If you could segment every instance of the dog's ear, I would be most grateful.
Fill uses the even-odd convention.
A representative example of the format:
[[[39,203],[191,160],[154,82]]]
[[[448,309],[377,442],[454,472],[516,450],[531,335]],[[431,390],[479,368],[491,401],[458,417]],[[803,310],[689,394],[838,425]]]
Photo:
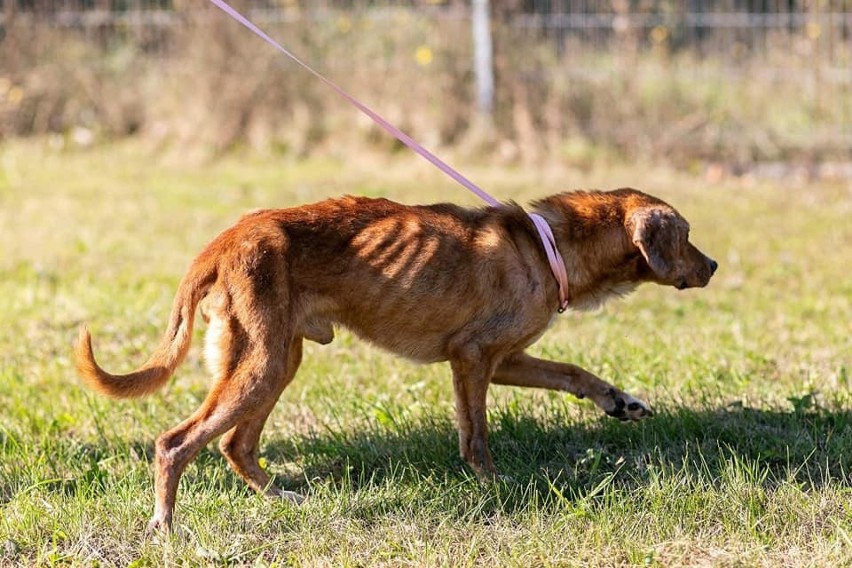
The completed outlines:
[[[674,270],[675,254],[678,245],[677,236],[677,220],[673,214],[658,208],[643,208],[631,215],[632,241],[638,248],[650,267],[657,276],[664,279],[670,278]]]

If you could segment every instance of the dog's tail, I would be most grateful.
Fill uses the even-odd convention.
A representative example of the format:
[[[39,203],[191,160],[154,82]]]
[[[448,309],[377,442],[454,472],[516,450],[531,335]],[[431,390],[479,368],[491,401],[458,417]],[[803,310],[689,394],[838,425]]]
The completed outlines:
[[[86,327],[81,328],[74,350],[74,357],[77,371],[89,386],[100,393],[117,398],[129,398],[147,395],[162,387],[177,367],[184,359],[190,346],[196,306],[204,297],[217,276],[216,264],[206,255],[202,255],[193,264],[179,285],[171,312],[168,328],[158,347],[145,364],[133,372],[122,375],[113,375],[103,370],[95,360],[91,343],[91,335]]]

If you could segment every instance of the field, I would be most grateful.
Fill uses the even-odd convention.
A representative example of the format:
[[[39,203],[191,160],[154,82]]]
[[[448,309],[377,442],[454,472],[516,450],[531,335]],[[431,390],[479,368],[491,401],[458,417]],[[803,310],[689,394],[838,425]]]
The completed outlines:
[[[648,286],[596,313],[563,315],[532,352],[579,364],[651,402],[658,414],[646,423],[623,424],[601,415],[590,403],[555,393],[492,388],[489,394],[491,444],[497,466],[516,483],[482,485],[458,458],[449,371],[445,365],[419,366],[391,357],[342,331],[330,346],[307,345],[303,366],[271,417],[262,440],[263,463],[283,487],[309,495],[301,508],[255,496],[231,472],[213,444],[191,465],[181,481],[174,536],[147,538],[142,533],[153,507],[151,455],[153,439],[196,409],[209,384],[200,357],[201,322],[190,357],[163,391],[145,400],[111,401],[84,390],[70,364],[70,346],[82,322],[90,324],[100,360],[108,370],[126,371],[143,362],[161,335],[177,282],[194,254],[240,214],[252,208],[287,206],[345,193],[380,195],[410,203],[443,200],[476,204],[473,198],[413,158],[303,161],[237,154],[206,164],[187,164],[130,143],[86,150],[58,150],[39,140],[0,146],[0,565],[226,565],[679,566],[843,566],[852,559],[852,277],[852,184],[795,180],[709,179],[645,165],[599,165],[585,172],[556,168],[466,167],[468,174],[502,199],[524,200],[569,188],[635,186],[667,199],[691,221],[693,240],[722,265],[708,288],[683,292]]]

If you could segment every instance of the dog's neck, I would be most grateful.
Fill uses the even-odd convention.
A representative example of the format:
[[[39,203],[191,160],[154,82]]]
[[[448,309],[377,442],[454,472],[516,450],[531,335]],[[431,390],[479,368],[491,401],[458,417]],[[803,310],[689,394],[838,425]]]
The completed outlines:
[[[559,250],[565,262],[568,275],[570,307],[576,310],[588,310],[597,308],[610,298],[627,295],[648,277],[648,268],[637,247],[633,244],[625,224],[624,211],[618,204],[604,198],[589,199],[587,194],[577,194],[578,200],[571,199],[571,194],[561,194],[534,203],[534,210],[543,216],[550,223],[556,237]]]

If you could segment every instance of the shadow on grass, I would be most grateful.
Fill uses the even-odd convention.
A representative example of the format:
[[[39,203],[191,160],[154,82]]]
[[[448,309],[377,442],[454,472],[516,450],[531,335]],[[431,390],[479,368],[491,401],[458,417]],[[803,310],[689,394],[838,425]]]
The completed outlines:
[[[852,455],[852,411],[811,408],[789,411],[731,407],[702,409],[669,408],[643,423],[625,424],[606,418],[556,422],[536,420],[523,413],[523,409],[498,409],[490,418],[490,445],[498,469],[523,486],[545,495],[555,490],[567,497],[589,495],[604,479],[616,479],[617,486],[629,490],[650,484],[650,476],[687,474],[713,488],[737,469],[767,489],[782,482],[796,482],[816,489],[829,482],[851,487],[847,456]],[[300,459],[305,473],[278,479],[291,489],[304,489],[306,479],[345,481],[354,491],[376,487],[388,482],[414,486],[428,480],[459,482],[472,477],[458,456],[456,430],[451,420],[440,418],[409,424],[396,424],[396,430],[382,429],[324,433],[290,440],[270,440],[262,452],[269,461],[280,463]]]
[[[310,493],[310,483],[347,488],[357,501],[362,496],[357,515],[366,519],[426,501],[448,513],[463,516],[523,510],[534,496],[541,502],[557,500],[581,501],[606,483],[626,492],[652,485],[653,477],[685,475],[709,488],[724,484],[734,470],[747,475],[747,483],[768,488],[783,482],[793,482],[815,491],[827,483],[850,487],[848,456],[852,454],[852,411],[810,407],[791,411],[756,409],[738,406],[702,409],[664,408],[652,420],[626,424],[607,418],[569,418],[562,411],[568,407],[557,404],[540,412],[544,419],[532,418],[531,407],[511,405],[494,410],[490,417],[490,445],[498,469],[518,484],[480,487],[458,456],[456,427],[449,417],[427,417],[412,421],[402,420],[348,431],[328,430],[308,436],[281,438],[267,435],[261,454],[278,469],[286,464],[289,474],[276,476],[279,487]],[[79,445],[74,452],[81,476],[73,481],[58,479],[46,485],[47,490],[73,494],[81,487],[94,494],[109,490],[111,474],[98,465],[104,459],[128,449]],[[222,489],[247,488],[237,476],[223,473],[229,469],[213,443],[198,456],[194,470],[186,473],[206,485],[222,483]],[[132,442],[129,447],[138,458],[153,460],[151,443]],[[0,494],[14,495],[16,490],[0,482]]]

